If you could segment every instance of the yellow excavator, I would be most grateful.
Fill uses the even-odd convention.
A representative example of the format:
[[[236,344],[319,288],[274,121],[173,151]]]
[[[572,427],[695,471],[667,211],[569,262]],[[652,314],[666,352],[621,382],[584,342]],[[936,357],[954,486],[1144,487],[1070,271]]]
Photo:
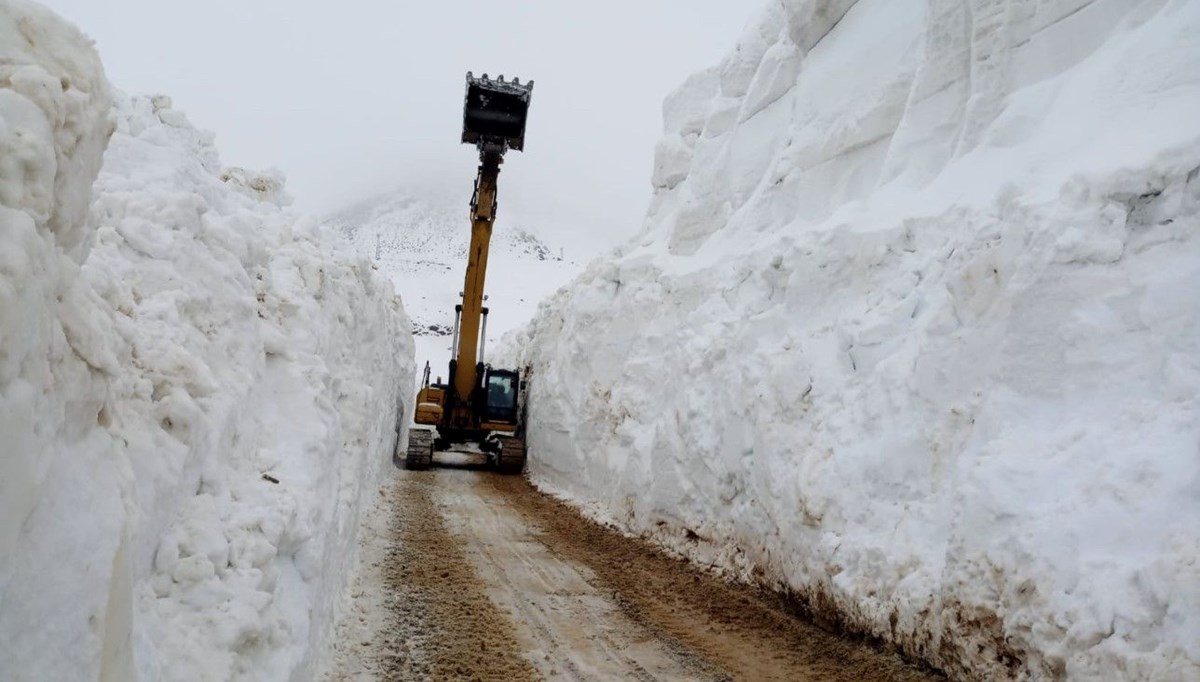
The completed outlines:
[[[524,149],[526,120],[534,82],[521,83],[517,77],[507,82],[502,75],[492,80],[485,74],[478,78],[467,72],[462,143],[476,145],[481,159],[471,204],[471,237],[461,305],[456,305],[447,383],[430,383],[431,369],[426,362],[405,459],[406,469],[425,469],[432,465],[434,450],[443,450],[460,443],[476,443],[500,473],[521,473],[526,462],[521,409],[521,378],[518,370],[494,368],[484,362],[488,308],[484,306],[484,288],[489,246],[497,210],[497,179],[506,151]]]

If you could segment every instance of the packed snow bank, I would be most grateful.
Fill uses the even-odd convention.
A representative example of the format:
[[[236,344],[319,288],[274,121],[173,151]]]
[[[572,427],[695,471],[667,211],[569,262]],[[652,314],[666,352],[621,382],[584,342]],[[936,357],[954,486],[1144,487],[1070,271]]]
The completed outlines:
[[[533,370],[528,418],[534,480],[678,551],[800,596],[814,611],[891,642],[957,676],[1181,680],[1200,676],[1200,180],[1200,2],[867,0],[836,2],[790,1],[774,4],[721,65],[694,76],[664,104],[666,127],[653,174],[656,193],[642,236],[545,304],[532,326],[508,341]]]
[[[124,559],[117,550],[122,534],[121,470],[106,466],[112,447],[111,435],[96,425],[106,399],[107,375],[118,369],[111,349],[90,343],[103,320],[96,321],[95,296],[78,276],[90,242],[84,223],[103,149],[113,128],[109,115],[111,100],[101,65],[85,37],[43,9],[19,1],[0,3],[0,679],[72,679],[80,669],[120,671],[113,651],[127,647],[129,599],[122,608],[108,608],[109,580]],[[81,520],[77,505],[90,510]],[[103,543],[86,541],[104,535]]]
[[[284,210],[281,178],[221,167],[210,135],[194,129],[166,98],[117,98],[115,111],[97,59],[86,38],[48,13],[22,3],[0,2],[0,279],[0,679],[281,679],[310,676],[352,557],[359,509],[369,500],[394,445],[398,417],[414,379],[410,324],[386,280],[326,230]]]

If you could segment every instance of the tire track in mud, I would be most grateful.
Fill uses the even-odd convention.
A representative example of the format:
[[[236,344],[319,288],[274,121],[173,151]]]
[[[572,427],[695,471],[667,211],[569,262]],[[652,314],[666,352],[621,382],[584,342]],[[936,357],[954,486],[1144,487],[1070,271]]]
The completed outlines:
[[[349,604],[339,619],[331,649],[332,667],[322,678],[328,680],[593,680],[784,680],[832,682],[870,680],[904,682],[943,679],[870,645],[833,634],[791,614],[780,598],[748,586],[732,584],[650,546],[586,519],[566,504],[540,492],[523,479],[480,472],[442,469],[426,472],[398,471],[381,492],[381,503],[368,512],[361,532],[359,566],[348,590]]]
[[[579,681],[602,680],[689,680],[715,682],[728,677],[686,649],[629,619],[611,596],[594,584],[594,577],[587,567],[559,556],[541,540],[543,532],[484,481],[493,474],[443,471],[437,478],[436,499],[450,531],[459,536],[492,601],[512,617],[519,642],[537,671],[548,680]]]
[[[776,597],[747,586],[730,583],[665,554],[645,541],[635,540],[586,519],[568,505],[541,492],[522,478],[489,476],[482,483],[526,518],[527,526],[541,529],[540,540],[554,556],[590,568],[594,585],[611,596],[627,617],[673,649],[689,652],[728,674],[730,680],[807,680],[831,682],[870,680],[908,682],[944,679],[904,661],[898,655],[828,632],[787,612]]]
[[[444,521],[431,495],[439,472],[429,472],[411,472],[397,480],[390,494],[395,496],[392,523],[393,537],[387,552],[384,583],[393,617],[380,645],[399,654],[388,657],[380,668],[381,680],[427,679],[442,680],[519,681],[541,679],[524,658],[513,634],[512,623],[489,599],[458,539],[445,528]]]

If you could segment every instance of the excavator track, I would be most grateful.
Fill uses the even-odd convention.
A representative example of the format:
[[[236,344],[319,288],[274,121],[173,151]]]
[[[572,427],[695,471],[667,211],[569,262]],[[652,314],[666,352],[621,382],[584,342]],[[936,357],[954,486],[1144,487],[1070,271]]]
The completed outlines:
[[[421,429],[410,429],[408,447],[405,459],[405,468],[411,470],[425,470],[431,466],[434,446],[434,439],[432,431]]]
[[[523,472],[526,460],[526,451],[524,442],[519,438],[508,436],[498,436],[501,448],[497,456],[496,467],[498,472],[502,474],[519,474]]]

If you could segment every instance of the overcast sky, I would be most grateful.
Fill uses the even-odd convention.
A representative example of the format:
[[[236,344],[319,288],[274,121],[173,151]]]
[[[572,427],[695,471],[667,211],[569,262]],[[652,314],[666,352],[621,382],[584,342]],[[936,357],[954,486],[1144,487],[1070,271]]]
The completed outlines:
[[[215,131],[224,164],[284,170],[298,208],[319,214],[401,186],[465,199],[470,193],[477,158],[472,148],[459,144],[465,71],[536,81],[524,154],[510,153],[501,177],[501,220],[506,206],[556,240],[582,233],[584,243],[607,243],[636,231],[647,204],[654,144],[661,130],[661,98],[692,72],[717,62],[730,48],[761,2],[744,0],[615,0],[583,3],[510,0],[381,1],[233,0],[182,2],[158,0],[42,0],[93,36],[114,85],[132,94],[167,93],[197,126]]]

